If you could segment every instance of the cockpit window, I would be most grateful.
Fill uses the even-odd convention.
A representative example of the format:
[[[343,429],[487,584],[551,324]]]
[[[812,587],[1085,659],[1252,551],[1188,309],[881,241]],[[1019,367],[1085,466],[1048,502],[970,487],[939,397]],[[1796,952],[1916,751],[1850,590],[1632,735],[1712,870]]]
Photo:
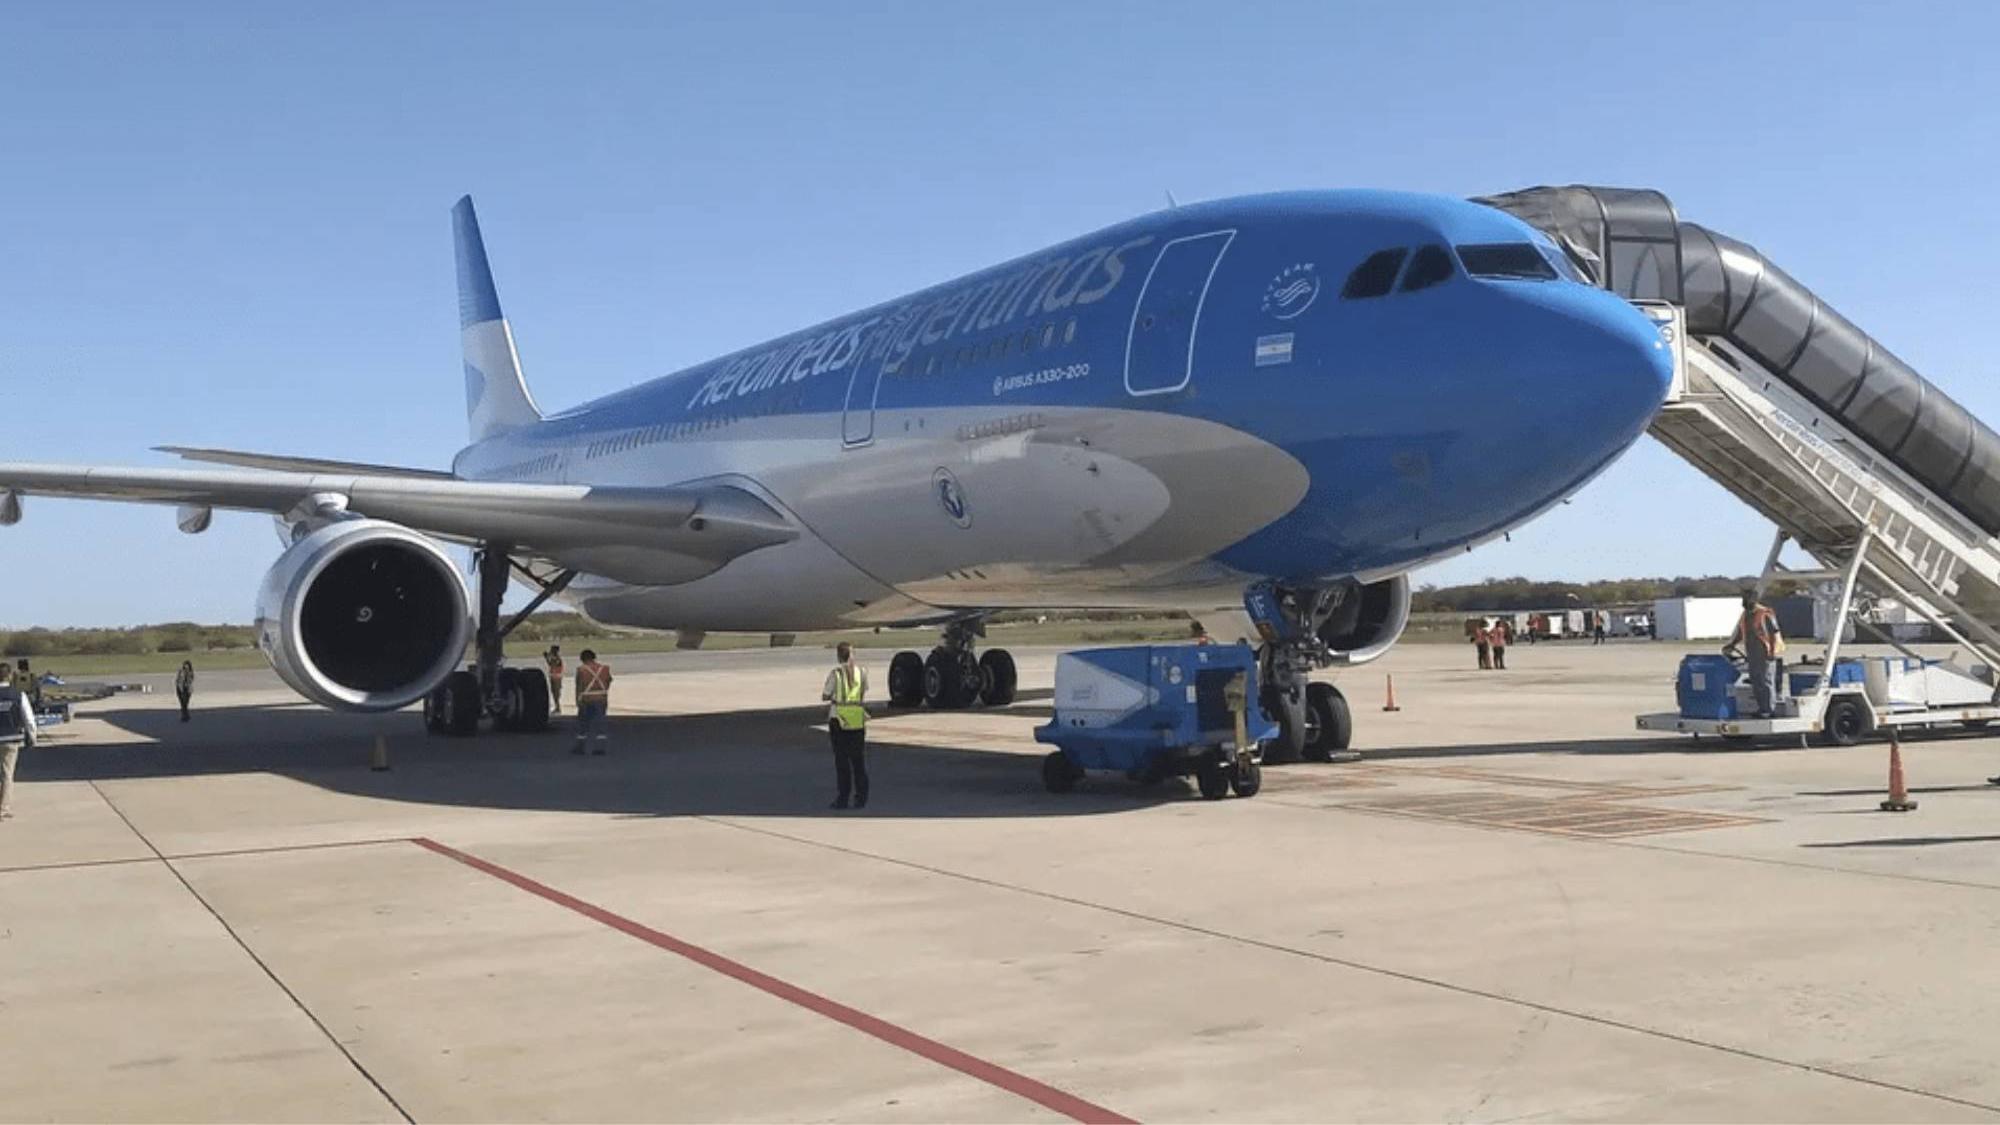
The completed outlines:
[[[1560,247],[1549,244],[1538,244],[1541,251],[1562,278],[1585,284],[1593,284],[1583,273],[1580,267]]]
[[[1558,275],[1556,269],[1533,243],[1503,243],[1498,244],[1462,245],[1457,247],[1458,255],[1466,270],[1472,277],[1526,280],[1554,280]]]
[[[1450,254],[1442,246],[1433,244],[1420,247],[1413,256],[1408,270],[1402,279],[1401,292],[1412,292],[1430,287],[1450,279],[1455,271]]]
[[[1359,299],[1380,297],[1392,291],[1398,273],[1409,251],[1400,247],[1378,251],[1367,258],[1348,276],[1341,292],[1342,299]]]

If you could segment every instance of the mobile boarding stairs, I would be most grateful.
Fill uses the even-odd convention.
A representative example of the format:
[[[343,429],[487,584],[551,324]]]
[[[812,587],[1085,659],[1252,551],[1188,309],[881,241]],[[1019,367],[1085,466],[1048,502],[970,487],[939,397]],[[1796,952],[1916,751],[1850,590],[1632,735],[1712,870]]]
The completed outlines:
[[[1550,235],[1597,283],[1630,299],[1656,320],[1675,355],[1672,387],[1650,433],[1778,527],[1757,588],[1781,580],[1813,584],[1817,596],[1834,607],[1823,664],[1811,690],[1782,701],[1775,718],[1690,718],[1678,713],[1639,715],[1638,728],[1735,737],[1813,735],[1844,744],[1873,729],[1946,724],[1982,725],[2000,717],[2000,441],[2000,437],[1753,248],[1678,218],[1666,197],[1652,191],[1573,187],[1531,189],[1481,201],[1511,211]],[[1876,598],[1890,598],[1910,608],[1960,646],[1952,661],[1927,660],[1892,639],[1909,659],[1861,677],[1834,674],[1845,635],[1871,631],[1860,617]],[[1817,561],[1818,569],[1787,569],[1779,557],[1789,541]]]

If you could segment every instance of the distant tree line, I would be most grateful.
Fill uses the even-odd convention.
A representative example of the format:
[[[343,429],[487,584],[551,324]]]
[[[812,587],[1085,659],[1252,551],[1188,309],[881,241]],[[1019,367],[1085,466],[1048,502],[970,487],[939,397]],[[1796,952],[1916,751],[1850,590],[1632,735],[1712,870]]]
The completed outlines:
[[[250,648],[256,641],[251,625],[206,625],[189,622],[174,622],[117,629],[108,628],[26,629],[0,633],[0,652],[9,657],[52,657],[98,655],[137,655],[153,653],[189,653]],[[511,634],[511,639],[530,641],[609,636],[609,632],[572,612],[554,611],[534,614]]]
[[[1734,596],[1755,583],[1755,578],[1722,576],[1649,578],[1572,582],[1540,581],[1520,577],[1488,579],[1480,583],[1442,587],[1426,584],[1413,593],[1413,610],[1420,612],[1457,612],[1479,610],[1514,611],[1644,605],[1665,598]],[[1781,596],[1790,590],[1785,584],[1774,584],[1770,596]]]

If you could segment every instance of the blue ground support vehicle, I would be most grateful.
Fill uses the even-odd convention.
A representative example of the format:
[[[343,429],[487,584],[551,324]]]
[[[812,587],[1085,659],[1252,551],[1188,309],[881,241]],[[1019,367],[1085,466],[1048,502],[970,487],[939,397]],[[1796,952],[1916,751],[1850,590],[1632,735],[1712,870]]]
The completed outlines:
[[[1279,731],[1258,705],[1258,657],[1248,645],[1184,645],[1114,647],[1062,654],[1057,661],[1054,719],[1035,731],[1035,740],[1058,747],[1043,760],[1043,781],[1052,792],[1066,792],[1089,771],[1116,771],[1142,783],[1193,774],[1204,798],[1219,799],[1233,790],[1240,796],[1253,796],[1261,784],[1261,746]]]

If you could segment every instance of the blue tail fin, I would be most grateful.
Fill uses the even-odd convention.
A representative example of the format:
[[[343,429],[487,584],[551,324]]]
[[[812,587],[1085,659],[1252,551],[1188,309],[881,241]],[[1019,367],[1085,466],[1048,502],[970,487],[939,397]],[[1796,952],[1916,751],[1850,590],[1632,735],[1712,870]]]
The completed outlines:
[[[466,195],[453,207],[453,219],[469,434],[476,441],[541,420],[542,416],[526,386],[510,327],[501,310],[471,197]]]

